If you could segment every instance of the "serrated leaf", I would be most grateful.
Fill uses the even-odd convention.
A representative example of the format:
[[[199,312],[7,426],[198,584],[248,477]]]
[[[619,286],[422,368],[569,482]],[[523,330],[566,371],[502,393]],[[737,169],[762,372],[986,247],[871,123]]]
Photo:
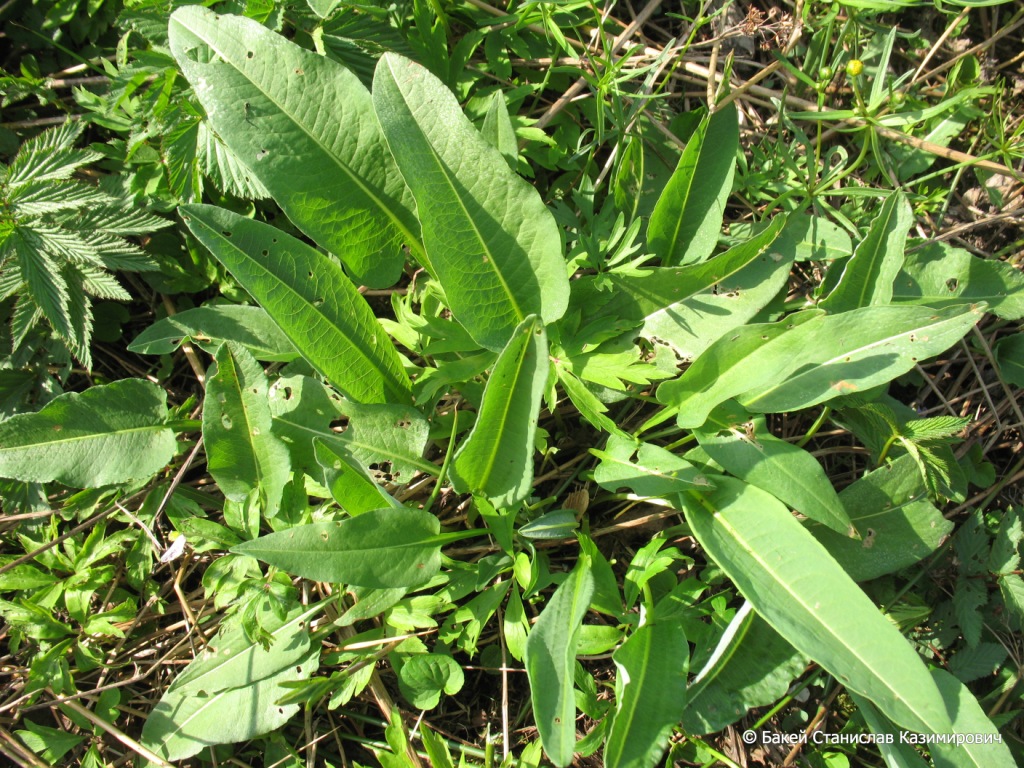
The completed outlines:
[[[722,567],[756,611],[798,650],[813,659],[848,688],[871,699],[890,719],[912,731],[947,734],[952,726],[923,662],[894,626],[784,506],[764,491],[728,477],[717,478],[716,490],[703,494],[689,493],[682,496],[688,523],[704,549]]]
[[[842,262],[833,262],[832,269],[842,269],[838,282],[826,298],[819,303],[820,307],[830,312],[841,312],[872,305],[888,305],[892,299],[893,283],[904,261],[904,248],[907,236],[914,222],[914,215],[906,198],[901,192],[892,192],[883,204],[880,211],[870,224],[867,233],[850,258]]]
[[[648,245],[668,266],[703,262],[712,253],[722,226],[725,204],[731,190],[739,139],[737,111],[735,105],[731,103],[704,118],[688,141],[675,171],[665,187],[652,213],[648,227]]]
[[[1006,320],[1017,320],[1024,317],[1024,277],[1018,269],[1008,263],[973,256],[969,251],[940,242],[930,243],[906,256],[902,269],[894,282],[892,303],[924,304],[934,307],[944,307],[971,302],[985,302],[992,313]]]
[[[458,448],[451,466],[450,475],[455,491],[486,497],[498,509],[512,507],[527,496],[532,485],[534,442],[539,412],[549,369],[546,334],[538,318],[532,315],[518,326],[499,356],[488,380],[474,427]]]
[[[217,14],[205,8],[191,6],[175,10],[170,19],[170,47],[205,109],[211,126],[268,190],[296,226],[343,261],[358,281],[382,288],[397,280],[404,261],[401,244],[418,247],[418,227],[405,187],[391,159],[373,113],[370,94],[353,73],[331,59],[303,49],[251,19]]]
[[[272,417],[267,397],[268,385],[264,372],[254,358],[242,347],[227,342],[221,346],[216,355],[217,370],[207,381],[207,394],[203,414],[203,434],[209,471],[226,497],[241,503],[252,490],[259,490],[267,517],[276,516],[284,486],[291,478],[290,458],[286,445],[272,431]]]
[[[971,423],[972,419],[968,417],[941,416],[932,418],[916,419],[905,422],[902,427],[903,436],[914,441],[938,440],[951,437],[961,432]]]
[[[144,480],[164,468],[174,455],[176,446],[174,432],[164,424],[167,417],[166,394],[159,386],[140,379],[126,379],[109,384],[94,386],[82,393],[67,393],[56,398],[37,413],[16,415],[0,423],[0,476],[40,483],[55,481],[71,487],[88,488]]]
[[[368,304],[336,263],[309,246],[273,227],[212,206],[190,205],[180,209],[189,229],[256,299],[310,364],[348,397],[358,402],[380,403],[389,402],[409,403],[412,388],[394,346],[379,324]]]
[[[137,336],[128,346],[128,350],[141,354],[167,354],[172,352],[188,339],[204,350],[212,353],[226,341],[232,341],[244,347],[258,360],[270,362],[287,362],[299,357],[295,347],[263,308],[252,306],[219,304],[193,308],[158,320]]]
[[[731,414],[724,410],[713,412],[702,428],[694,432],[702,448],[729,473],[772,494],[797,512],[826,526],[844,536],[851,536],[857,532],[824,470],[812,455],[798,446],[775,437],[768,429],[764,417],[749,417],[745,414]]]
[[[389,145],[417,203],[428,267],[440,283],[453,314],[479,344],[493,350],[503,349],[514,329],[530,315],[538,315],[544,325],[563,316],[570,293],[557,224],[536,191],[510,169],[501,154],[484,139],[463,114],[453,94],[425,68],[390,52],[379,60],[374,79],[373,103]]]
[[[525,665],[529,681],[534,715],[545,753],[555,765],[564,768],[571,763],[575,744],[575,702],[574,697],[575,635],[589,606],[594,587],[588,560],[582,556],[573,570],[548,601],[531,631],[526,644]]]
[[[303,525],[269,534],[233,547],[232,552],[254,557],[294,575],[318,581],[379,588],[412,587],[426,582],[437,573],[441,565],[440,547],[451,541],[478,534],[474,531],[441,535],[439,521],[431,513],[409,508],[390,508],[371,511],[346,520]]]
[[[669,737],[686,704],[689,645],[681,625],[670,621],[657,621],[639,628],[614,652],[613,657],[619,676],[620,694],[617,698],[614,717],[604,750],[604,765],[616,768],[650,768],[655,765],[667,746]]]

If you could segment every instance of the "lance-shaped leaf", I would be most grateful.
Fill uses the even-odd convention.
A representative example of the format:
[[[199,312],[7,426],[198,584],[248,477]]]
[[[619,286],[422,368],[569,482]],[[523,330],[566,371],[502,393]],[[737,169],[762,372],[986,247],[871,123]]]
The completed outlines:
[[[823,468],[813,456],[802,448],[774,436],[768,429],[763,416],[752,418],[741,409],[729,410],[725,406],[711,414],[702,429],[694,432],[702,448],[729,473],[772,494],[802,515],[819,522],[847,537],[855,534],[856,530]]]
[[[981,307],[960,306],[939,310],[923,307],[873,306],[825,316],[815,310],[798,313],[775,323],[747,325],[719,339],[678,379],[661,385],[657,393],[660,401],[680,408],[679,426],[700,427],[715,406],[736,396],[744,407],[753,412],[780,412],[809,407],[834,397],[868,389],[891,380],[911,369],[917,363],[945,350],[965,334],[981,317]]]
[[[178,9],[171,17],[169,31],[171,50],[195,91],[215,131],[248,166],[298,228],[341,259],[359,282],[381,287],[391,285],[399,276],[404,260],[401,245],[419,248],[418,228],[408,192],[390,156],[374,115],[370,94],[353,73],[331,59],[303,49],[251,19],[217,14],[196,5]]]
[[[192,232],[266,310],[309,363],[344,394],[357,402],[379,403],[394,402],[408,403],[411,397],[411,386],[396,350],[363,297],[335,262],[306,244],[270,226],[213,206],[193,205],[181,207],[182,216]]]
[[[245,347],[256,359],[264,361],[291,361],[298,357],[295,347],[266,312],[261,307],[238,305],[209,305],[187,310],[157,321],[145,330],[128,346],[128,350],[142,354],[166,354],[172,352],[183,343],[190,340],[198,346],[212,354],[225,341],[233,341]]]
[[[42,483],[55,481],[71,487],[88,488],[144,480],[162,469],[174,455],[176,443],[173,431],[164,424],[167,416],[166,394],[158,385],[139,379],[127,379],[93,387],[82,393],[67,393],[56,398],[38,412],[16,415],[0,423],[0,476],[28,482]]]
[[[530,315],[537,314],[545,324],[561,317],[568,303],[569,287],[557,224],[536,191],[510,169],[500,152],[488,143],[463,114],[453,94],[425,68],[390,52],[380,59],[374,78],[373,103],[392,152],[415,198],[429,265],[444,291],[453,314],[478,343],[496,351],[504,347],[514,328]]]
[[[795,372],[786,379],[747,389],[739,399],[748,410],[775,413],[807,408],[840,395],[866,390],[887,382],[911,370],[916,363],[943,352],[964,336],[982,317],[983,307],[961,305],[938,310],[922,307],[875,306],[823,318],[821,327],[825,334],[806,340],[817,348],[807,348],[798,359],[801,365],[787,369]]]
[[[275,703],[288,691],[280,684],[306,679],[317,670],[320,648],[311,648],[307,626],[309,617],[322,608],[318,606],[309,609],[295,608],[281,621],[268,610],[262,622],[271,639],[271,645],[266,649],[255,639],[250,639],[240,627],[218,633],[204,651],[176,679],[147,718],[142,735],[142,744],[168,760],[183,760],[210,746],[248,740],[272,731],[287,722],[298,710],[298,705],[279,705]]]
[[[961,743],[937,742],[928,746],[936,768],[1012,768],[1017,764],[999,732],[968,688],[958,679],[944,669],[932,669],[931,674],[953,719],[952,733],[966,737]]]
[[[722,226],[725,204],[731,190],[739,139],[737,111],[731,103],[704,118],[687,143],[676,169],[655,206],[648,226],[648,242],[650,247],[667,265],[697,263],[709,258],[716,244]]]
[[[545,753],[556,766],[563,768],[571,763],[576,742],[574,685],[575,637],[594,593],[594,583],[588,558],[584,556],[548,601],[527,639],[525,661],[535,718]]]
[[[703,263],[584,277],[572,283],[571,308],[580,311],[582,328],[576,340],[564,342],[571,351],[585,342],[589,344],[627,328],[640,326],[639,334],[669,346],[681,357],[694,359],[717,338],[747,321],[776,295],[788,279],[795,249],[778,249],[776,245],[786,219],[781,216],[750,239]]]
[[[841,312],[872,305],[886,305],[890,303],[893,293],[893,283],[904,261],[904,246],[914,219],[913,213],[904,195],[894,191],[884,202],[878,215],[872,220],[865,238],[857,247],[852,256],[844,261],[834,262],[831,269],[842,270],[838,282],[829,294],[819,305],[830,312]]]
[[[980,258],[961,248],[957,248],[941,242],[935,242],[907,255],[902,269],[895,282],[892,299],[894,303],[910,303],[941,307],[969,302],[985,302],[993,314],[1008,320],[1017,320],[1024,317],[1024,275],[1011,264],[997,260]]]
[[[499,356],[486,385],[479,413],[473,428],[458,449],[452,463],[450,474],[454,488],[459,492],[486,497],[498,509],[511,506],[527,496],[533,480],[533,466],[534,440],[542,397],[549,370],[546,333],[538,318],[532,315],[518,327]]]
[[[313,443],[317,463],[323,468],[325,484],[334,499],[345,511],[354,516],[369,511],[389,507],[402,507],[399,503],[374,482],[364,469],[360,466],[336,444],[331,444],[320,438],[314,438]]]
[[[390,508],[371,511],[342,521],[317,523],[292,527],[238,545],[230,551],[254,557],[294,575],[319,581],[377,588],[412,587],[426,582],[439,571],[441,563],[440,549],[445,543],[479,534],[474,530],[440,535],[440,521],[427,511],[405,508]]]
[[[689,646],[681,624],[670,621],[658,621],[638,628],[612,656],[619,673],[619,686],[614,717],[604,751],[604,764],[612,768],[650,768],[655,765],[666,747],[673,727],[680,719],[687,701],[687,674],[689,658]]]
[[[799,651],[814,660],[848,688],[869,698],[892,720],[907,729],[926,733],[948,733],[952,727],[939,693],[924,664],[907,641],[816,540],[780,502],[766,492],[730,477],[716,478],[717,489],[706,494],[688,493],[683,496],[686,518],[702,547],[724,570],[756,611]]]
[[[271,518],[276,514],[284,487],[291,478],[290,456],[286,445],[272,431],[272,417],[268,398],[268,383],[262,368],[244,348],[229,342],[222,345],[216,354],[217,370],[209,379],[203,415],[203,434],[209,470],[226,497],[234,501],[243,501],[251,490],[258,489],[265,502],[266,515]]]

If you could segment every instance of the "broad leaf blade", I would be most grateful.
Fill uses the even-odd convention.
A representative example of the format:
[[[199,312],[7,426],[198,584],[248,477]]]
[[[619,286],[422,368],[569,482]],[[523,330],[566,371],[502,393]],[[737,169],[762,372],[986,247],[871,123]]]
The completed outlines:
[[[453,487],[460,493],[468,492],[485,497],[498,509],[510,507],[527,496],[533,480],[533,466],[534,440],[542,397],[549,370],[546,333],[538,318],[530,317],[518,327],[499,356],[486,386],[481,406],[474,427],[457,450],[450,471]]]
[[[659,446],[638,441],[627,436],[610,435],[604,450],[590,449],[591,453],[602,461],[594,471],[594,479],[601,487],[614,492],[624,487],[641,496],[669,496],[700,486],[709,488],[710,482],[692,464]]]
[[[412,587],[428,581],[441,567],[440,549],[444,540],[438,537],[440,525],[436,517],[422,510],[389,508],[371,511],[347,520],[296,526],[237,545],[230,551],[254,557],[294,575],[318,581],[379,588]]]
[[[366,302],[340,268],[330,258],[298,240],[270,226],[210,205],[181,206],[182,217],[192,232],[266,310],[310,364],[342,392],[355,401],[374,403],[395,402],[408,403],[412,389],[396,350]]]
[[[400,246],[418,247],[418,228],[407,189],[395,168],[375,118],[369,92],[350,71],[329,58],[305,50],[250,19],[214,13],[197,5],[176,10],[170,21],[170,46],[216,131],[265,186],[292,221],[319,244],[340,257],[358,281],[381,287],[395,283],[405,260]]]
[[[703,428],[694,432],[702,448],[729,473],[772,494],[802,515],[822,523],[845,537],[856,534],[856,530],[824,470],[812,455],[798,446],[776,437],[768,430],[764,417],[749,418],[747,414],[729,414],[722,409],[711,414]]]
[[[907,237],[914,222],[913,213],[904,195],[895,191],[886,199],[878,215],[872,221],[864,240],[859,244],[851,257],[844,262],[834,262],[832,269],[842,268],[842,273],[835,287],[818,306],[830,312],[841,312],[872,305],[886,305],[890,303],[893,293],[893,283],[904,261],[904,248]]]
[[[475,129],[462,112],[453,94],[423,67],[395,54],[384,54],[378,65],[374,80],[373,103],[394,157],[416,200],[429,267],[442,286],[453,314],[478,343],[496,351],[503,347],[516,326],[535,313],[546,325],[562,316],[568,303],[569,288],[557,224],[536,191],[509,168],[504,158]]]
[[[349,514],[353,516],[370,511],[389,507],[402,507],[399,503],[376,484],[364,469],[335,445],[330,444],[321,438],[315,438],[313,442],[317,462],[323,468],[325,485],[336,502]]]
[[[731,478],[718,478],[715,492],[684,495],[686,517],[696,537],[711,557],[721,566],[758,613],[798,650],[816,661],[849,688],[873,700],[886,715],[905,728],[919,732],[946,733],[952,728],[937,690],[923,662],[897,630],[822,547],[780,502],[761,490]]]
[[[267,397],[268,385],[263,369],[244,348],[230,342],[222,345],[216,354],[217,370],[209,379],[203,415],[203,434],[209,470],[226,497],[235,501],[243,501],[251,490],[258,489],[265,502],[266,515],[271,518],[276,514],[284,486],[291,479],[291,464],[287,447],[272,431],[272,417]]]
[[[931,670],[932,676],[953,719],[952,733],[968,737],[961,745],[938,742],[928,746],[936,768],[1013,768],[1016,764],[1000,733],[967,687],[949,672],[937,668]]]
[[[575,704],[573,690],[575,655],[575,635],[589,606],[594,587],[588,559],[582,556],[567,579],[557,588],[530,632],[526,645],[525,665],[529,681],[535,719],[545,752],[555,765],[564,768],[571,763],[575,745]]]
[[[676,169],[655,206],[648,226],[648,244],[667,266],[697,263],[709,258],[716,244],[723,220],[725,203],[731,190],[739,139],[738,118],[735,105],[731,103],[704,118],[687,143]]]
[[[287,362],[297,358],[298,354],[293,345],[262,307],[218,304],[194,308],[158,320],[141,333],[128,346],[128,350],[141,354],[169,354],[188,339],[211,354],[225,341],[233,341],[243,346],[258,360]]]
[[[28,482],[42,483],[55,481],[71,487],[88,488],[145,480],[165,467],[174,455],[176,443],[173,431],[164,424],[167,416],[166,394],[159,386],[140,379],[127,379],[93,387],[82,393],[67,393],[56,398],[38,412],[14,416],[0,423],[0,476]]]
[[[681,624],[669,621],[656,622],[638,628],[613,655],[622,689],[604,752],[605,765],[614,768],[652,768],[666,748],[673,727],[678,721],[686,704],[689,646]]]

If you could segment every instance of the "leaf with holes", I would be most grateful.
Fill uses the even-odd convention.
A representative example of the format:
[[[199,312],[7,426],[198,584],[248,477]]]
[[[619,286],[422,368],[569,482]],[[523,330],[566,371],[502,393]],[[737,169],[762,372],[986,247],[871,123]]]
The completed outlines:
[[[196,93],[214,130],[248,166],[298,228],[325,248],[337,255],[359,282],[383,288],[396,282],[404,263],[403,243],[415,251],[419,246],[419,234],[411,197],[396,169],[373,112],[370,93],[354,74],[330,58],[303,49],[251,19],[218,14],[197,5],[177,9],[171,16],[169,34],[171,50]]]

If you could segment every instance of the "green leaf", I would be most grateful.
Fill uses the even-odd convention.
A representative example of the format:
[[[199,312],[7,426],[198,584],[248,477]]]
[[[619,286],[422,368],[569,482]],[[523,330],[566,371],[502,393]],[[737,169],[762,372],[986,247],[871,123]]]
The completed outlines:
[[[1024,334],[1019,333],[1002,338],[995,346],[995,354],[1000,376],[1004,381],[1017,387],[1024,387]]]
[[[502,155],[485,140],[463,114],[453,94],[423,67],[390,52],[381,58],[374,77],[373,103],[392,152],[417,202],[429,268],[442,286],[453,314],[479,344],[495,351],[505,346],[514,328],[531,315],[538,315],[545,325],[561,317],[567,306],[569,290],[558,227],[537,192],[511,170]]]
[[[34,753],[53,765],[58,764],[64,755],[87,738],[85,734],[72,734],[60,729],[39,725],[26,718],[22,721],[27,729],[15,731],[25,745]]]
[[[702,670],[690,689],[689,699],[682,717],[682,726],[688,734],[697,735],[715,733],[744,717],[749,710],[771,704],[785,695],[792,681],[806,669],[806,659],[757,614],[751,613],[749,623],[739,637],[735,637],[725,653],[712,663],[710,669]]]
[[[715,406],[735,396],[746,409],[757,412],[782,412],[808,407],[838,396],[865,390],[889,381],[911,369],[917,363],[943,351],[960,339],[981,317],[981,308],[960,306],[939,310],[923,307],[874,306],[824,316],[816,310],[801,312],[774,323],[747,325],[713,343],[679,379],[660,385],[657,395],[660,402],[680,408],[679,426],[700,427]]]
[[[243,346],[258,360],[272,362],[288,362],[299,357],[294,346],[263,308],[251,306],[222,304],[198,307],[158,320],[141,333],[128,346],[128,351],[154,355],[171,353],[183,343],[189,340],[211,354],[225,341],[233,341]]]
[[[921,477],[911,457],[906,455],[866,475],[842,491],[838,497],[861,536],[861,540],[854,540],[818,526],[809,526],[812,533],[855,581],[865,581],[900,570],[919,561],[935,550],[953,529],[953,523],[944,519],[942,513],[928,501]]]
[[[941,741],[929,744],[929,750],[936,768],[965,768],[970,765],[979,768],[1013,768],[1016,764],[998,729],[994,725],[966,686],[945,670],[935,668],[931,673],[948,711],[953,714],[953,726],[950,733],[967,737],[959,744],[952,744]]]
[[[464,673],[458,663],[450,656],[442,654],[415,654],[407,658],[398,670],[398,680],[400,689],[404,697],[418,710],[431,710],[439,704],[442,692],[452,696],[458,693],[464,685]]]
[[[56,398],[37,413],[16,415],[0,423],[0,476],[28,482],[44,483],[54,481],[76,488],[91,488],[145,480],[166,466],[175,453],[176,443],[173,431],[164,424],[167,417],[166,394],[159,386],[140,379],[126,379],[109,384],[94,386],[82,393],[67,393]]]
[[[829,261],[850,256],[853,250],[851,238],[846,231],[823,216],[799,214],[792,214],[787,218],[785,226],[774,244],[774,249],[783,254],[793,253],[796,261]],[[761,231],[764,224],[749,224],[741,222],[734,222],[729,225],[730,239],[746,239]]]
[[[792,264],[792,256],[774,247],[786,220],[778,216],[768,227],[750,239],[703,263],[634,271],[628,274],[610,273],[573,281],[572,307],[580,307],[583,329],[578,336],[582,342],[596,343],[588,328],[604,323],[616,330],[640,326],[639,334],[670,347],[681,357],[691,360],[703,352],[714,340],[747,321],[772,299],[785,284]]]
[[[536,316],[532,316],[518,326],[497,360],[488,380],[475,424],[456,452],[450,471],[451,480],[456,491],[486,497],[497,509],[509,507],[526,498],[532,486],[534,442],[539,412],[549,369],[546,332]]]
[[[943,307],[971,302],[985,302],[991,312],[1004,319],[1018,320],[1024,317],[1024,275],[1012,265],[1001,261],[980,258],[963,249],[940,242],[930,243],[907,255],[902,270],[895,280],[892,299],[894,303],[924,304],[934,307]]]
[[[190,230],[264,308],[310,364],[344,394],[357,402],[410,402],[411,387],[397,352],[367,303],[337,265],[326,255],[270,226],[210,205],[181,206],[181,213]]]
[[[842,394],[866,390],[888,382],[911,369],[917,363],[945,351],[968,332],[982,317],[984,307],[960,305],[941,310],[904,307],[869,307],[823,318],[821,322],[823,335],[806,340],[818,348],[805,350],[797,359],[801,365],[788,368],[787,373],[794,372],[788,379],[779,379],[768,386],[750,389],[738,399],[748,409],[763,412],[784,412],[812,406]]]
[[[702,429],[694,432],[701,447],[729,473],[770,493],[797,512],[828,527],[847,538],[858,533],[821,465],[810,453],[793,444],[775,437],[768,429],[763,416],[751,418],[745,413],[732,413],[720,408],[710,416]]]
[[[724,476],[714,491],[706,494],[688,493],[683,496],[687,521],[704,550],[719,564],[758,613],[800,652],[811,658],[850,689],[871,699],[890,719],[909,730],[931,733],[949,733],[951,724],[924,663],[898,631],[823,548],[783,505],[764,491]]]
[[[542,611],[527,640],[525,662],[530,687],[534,716],[545,752],[555,765],[564,768],[572,762],[575,743],[575,702],[573,690],[575,659],[575,635],[581,625],[594,589],[588,558],[582,557],[568,577],[556,590]]]
[[[833,263],[832,269],[843,269],[838,282],[828,296],[818,304],[829,312],[842,312],[872,305],[888,305],[892,298],[894,281],[904,261],[904,248],[907,237],[914,222],[914,215],[906,198],[901,192],[892,192],[884,203],[878,215],[872,221],[865,237],[848,260]]]
[[[502,90],[496,90],[491,98],[480,133],[489,144],[500,151],[511,167],[515,170],[518,160],[518,146],[514,128],[510,119],[506,102]]]
[[[888,768],[929,768],[927,761],[915,750],[913,746],[900,741],[900,732],[880,714],[871,702],[855,694],[851,694],[853,699],[871,731],[876,734],[885,735],[890,738],[878,739],[877,748],[884,759]]]
[[[229,342],[222,345],[216,355],[217,371],[209,378],[203,416],[203,434],[209,471],[227,498],[236,501],[243,501],[251,490],[257,489],[265,502],[264,507],[267,517],[273,517],[277,512],[284,486],[291,478],[290,456],[286,445],[272,431],[272,417],[267,397],[268,389],[267,379],[260,365],[244,348]]]
[[[145,722],[141,743],[168,760],[181,760],[200,752],[204,747],[248,740],[272,731],[290,720],[299,709],[297,704],[279,705],[275,702],[288,692],[281,684],[308,679],[318,667],[320,652],[318,645],[311,648],[305,621],[318,607],[304,612],[292,611],[282,625],[269,630],[274,642],[267,649],[246,637],[241,628],[219,633],[203,654],[195,660],[165,693]]]
[[[337,503],[350,515],[354,516],[362,513],[387,507],[402,507],[399,503],[376,484],[366,471],[336,446],[329,443],[320,438],[314,438],[313,444],[317,461],[324,471],[324,483]]]
[[[648,246],[668,265],[697,263],[709,258],[716,244],[722,226],[725,204],[731,189],[739,141],[738,118],[735,105],[731,103],[704,118],[687,143],[677,167],[656,204],[648,226]]]
[[[473,531],[441,535],[438,519],[428,512],[406,508],[390,508],[371,511],[342,521],[303,525],[269,534],[233,547],[232,552],[251,556],[294,575],[317,581],[378,588],[411,587],[425,583],[439,571],[441,564],[440,547],[453,540],[479,534]]]
[[[396,282],[404,262],[402,243],[414,249],[419,247],[418,229],[409,194],[391,158],[373,112],[370,94],[354,74],[331,59],[303,49],[253,20],[220,14],[192,5],[172,13],[169,32],[171,50],[196,93],[215,131],[263,184],[297,227],[325,248],[338,256],[359,282],[383,287]]]
[[[602,461],[594,471],[594,479],[601,487],[613,492],[624,486],[642,497],[667,496],[700,486],[706,487],[711,484],[693,465],[663,448],[624,436],[610,435],[605,450],[590,449],[591,453]],[[636,453],[636,462],[632,458]]]
[[[612,655],[618,672],[621,691],[617,697],[615,714],[604,750],[604,765],[617,768],[650,768],[655,765],[667,746],[669,737],[686,704],[689,646],[681,624],[664,621],[639,627]]]

